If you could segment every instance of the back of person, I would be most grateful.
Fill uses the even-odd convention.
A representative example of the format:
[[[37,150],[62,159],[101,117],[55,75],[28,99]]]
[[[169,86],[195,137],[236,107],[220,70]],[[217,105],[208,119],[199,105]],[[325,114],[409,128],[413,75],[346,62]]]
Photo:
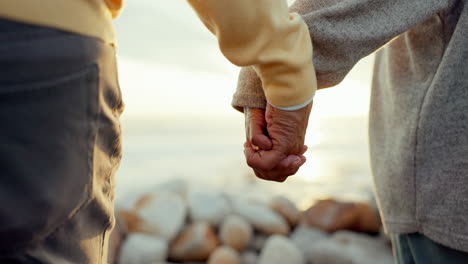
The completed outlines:
[[[398,263],[466,263],[468,248],[468,83],[468,33],[468,8],[466,0],[392,0],[348,0],[344,1],[328,0],[298,0],[291,6],[292,10],[301,14],[308,26],[314,49],[314,61],[319,89],[335,86],[340,82],[360,59],[377,51],[372,89],[370,115],[370,140],[372,168],[379,207],[387,232],[394,235],[419,234],[435,245],[441,245],[462,256],[462,262],[456,262],[450,255],[441,262],[415,261],[402,261]],[[232,104],[237,108],[259,105],[265,99],[261,95],[261,81],[251,68],[243,68],[240,74],[238,88]],[[440,252],[431,247],[427,247],[420,253],[429,257]],[[250,98],[258,98],[252,103]]]
[[[0,263],[107,263],[107,241],[114,222],[113,200],[114,196],[114,174],[118,166],[122,153],[121,149],[119,116],[124,108],[117,80],[115,41],[111,20],[120,11],[121,1],[75,0],[0,0],[0,219]]]
[[[467,0],[447,1],[449,7],[437,13],[398,37],[377,53],[374,74],[370,123],[371,141],[371,155],[376,188],[387,230],[391,233],[404,233],[419,232],[444,245],[468,252],[468,90],[468,11]]]

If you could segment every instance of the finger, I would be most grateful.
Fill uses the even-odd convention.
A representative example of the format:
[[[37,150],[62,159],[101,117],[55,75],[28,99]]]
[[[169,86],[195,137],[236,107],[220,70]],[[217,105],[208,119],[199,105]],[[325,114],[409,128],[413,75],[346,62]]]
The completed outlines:
[[[283,169],[298,168],[302,166],[306,161],[306,160],[305,156],[301,155],[289,155],[289,156],[281,161],[280,162],[277,167],[277,169]]]
[[[296,174],[300,168],[300,166],[296,166],[298,167],[292,167],[287,169],[277,170],[276,175],[272,176],[272,180],[279,182],[283,182],[288,178]],[[268,177],[269,177],[269,175],[265,175]]]
[[[277,168],[284,169],[289,168],[300,163],[301,162],[301,158],[297,155],[288,155],[285,159],[281,160],[277,167]]]
[[[253,135],[250,140],[253,145],[257,146],[261,149],[263,150],[267,150],[267,151],[272,149],[272,143],[271,141],[266,135],[262,134],[253,134]]]
[[[283,182],[289,177],[287,176],[278,175],[274,176],[268,175],[269,174],[261,171],[255,170],[254,171],[256,177],[266,181]]]
[[[306,160],[305,156],[301,155],[289,155],[289,156],[281,161],[275,169],[278,170],[283,170],[296,168],[300,168],[306,161]]]
[[[298,157],[291,157],[295,155],[291,155],[290,154],[289,159],[294,158],[294,163],[292,164],[288,167],[283,167],[280,161],[280,164],[272,170],[268,171],[263,170],[255,169],[254,170],[257,176],[258,177],[265,180],[282,182],[289,176],[296,174],[300,167],[306,162],[306,158],[303,156],[299,156],[299,161],[295,159]]]
[[[264,116],[257,116],[254,118],[250,118],[249,131],[249,135],[248,140],[253,144],[264,150],[271,150],[272,146],[272,144],[271,139],[270,139],[265,135],[266,127],[266,121],[264,120]]]
[[[258,178],[269,181],[282,182],[283,182],[289,177],[295,174],[296,174],[299,169],[299,167],[294,167],[296,168],[285,169],[281,169],[269,171],[268,172],[259,170],[254,170],[255,173]]]
[[[263,172],[263,177],[273,181],[282,182],[283,182],[289,177],[296,174],[302,165],[306,162],[306,158],[303,156],[299,156],[299,161],[294,158],[294,162],[288,167],[282,167],[281,163],[275,168],[271,171],[264,173]]]
[[[244,153],[246,158],[247,163],[251,168],[260,170],[267,171],[271,170],[277,166],[280,161],[286,157],[285,155],[278,151],[274,150],[264,151],[266,150],[255,151],[250,143],[246,142],[244,149]]]

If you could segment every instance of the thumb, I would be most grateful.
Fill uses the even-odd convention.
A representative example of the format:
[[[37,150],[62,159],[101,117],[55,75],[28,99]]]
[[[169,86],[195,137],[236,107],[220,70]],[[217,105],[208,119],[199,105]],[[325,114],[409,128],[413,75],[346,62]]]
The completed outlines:
[[[264,151],[258,152],[254,150],[249,142],[244,143],[244,152],[246,159],[247,163],[251,168],[256,169],[269,171],[276,167],[280,161],[284,159],[285,155],[280,152],[274,150]]]

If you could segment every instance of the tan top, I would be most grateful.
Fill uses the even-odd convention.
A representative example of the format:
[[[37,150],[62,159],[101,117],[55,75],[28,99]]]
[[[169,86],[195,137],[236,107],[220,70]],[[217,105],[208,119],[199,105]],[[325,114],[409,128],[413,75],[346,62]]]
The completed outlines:
[[[220,47],[224,55],[233,63],[239,66],[252,66],[261,78],[267,99],[274,106],[286,108],[293,106],[300,106],[310,101],[315,93],[316,87],[315,73],[312,63],[312,45],[307,26],[297,13],[289,13],[286,0],[188,0],[210,31],[218,37]],[[116,17],[122,8],[124,0],[0,0],[0,17],[38,25],[53,27],[101,39],[106,42],[115,43],[115,36],[112,24],[112,18]]]
[[[315,72],[312,62],[312,46],[308,28],[298,13],[289,13],[286,0],[188,0],[208,29],[217,36],[221,50],[226,57],[234,64],[241,66],[252,66],[255,71],[262,81],[265,96],[273,106],[285,108],[299,106],[310,101],[316,90]]]
[[[123,0],[105,0],[101,1],[95,0],[0,0],[0,17],[2,17],[18,21],[39,25],[53,27],[89,36],[98,38],[106,42],[115,43],[115,35],[112,24],[112,18],[117,16],[122,8]]]

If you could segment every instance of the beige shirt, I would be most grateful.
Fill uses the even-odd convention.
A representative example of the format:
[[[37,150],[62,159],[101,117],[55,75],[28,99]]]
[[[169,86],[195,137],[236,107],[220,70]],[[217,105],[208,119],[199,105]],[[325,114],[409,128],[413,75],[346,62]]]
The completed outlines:
[[[122,0],[22,0],[0,0],[0,17],[37,25],[53,27],[76,33],[98,38],[109,43],[115,43],[115,35],[112,23],[112,19],[117,16],[122,7]]]
[[[240,66],[252,66],[262,82],[265,95],[268,101],[275,106],[292,110],[310,102],[316,91],[315,71],[312,62],[312,45],[307,25],[297,13],[289,13],[286,0],[188,0],[198,14],[200,18],[208,29],[217,36],[220,48],[224,55],[234,64]]]

